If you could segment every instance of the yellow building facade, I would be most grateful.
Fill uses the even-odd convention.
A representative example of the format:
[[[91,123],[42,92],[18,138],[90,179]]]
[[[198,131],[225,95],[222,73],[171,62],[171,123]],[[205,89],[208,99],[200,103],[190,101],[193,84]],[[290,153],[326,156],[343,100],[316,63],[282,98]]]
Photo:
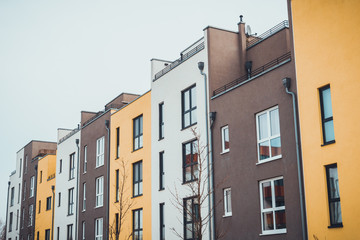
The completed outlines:
[[[151,239],[151,105],[151,92],[149,91],[117,111],[111,115],[110,164],[110,187],[109,208],[110,212],[109,217],[109,239],[128,239],[129,235],[133,235],[133,239]]]
[[[56,155],[46,155],[38,160],[37,182],[36,201],[35,238],[36,239],[51,239],[52,231],[52,225],[54,209],[54,199],[52,187],[53,186],[55,187],[56,162]],[[55,194],[55,188],[54,189]]]
[[[288,0],[292,19],[298,95],[299,114],[301,137],[308,234],[308,239],[360,239],[360,233],[357,229],[360,225],[360,206],[359,202],[360,192],[358,185],[360,181],[360,150],[357,138],[360,134],[360,112],[359,108],[360,102],[359,94],[360,90],[360,48],[359,44],[360,32],[360,0]]]

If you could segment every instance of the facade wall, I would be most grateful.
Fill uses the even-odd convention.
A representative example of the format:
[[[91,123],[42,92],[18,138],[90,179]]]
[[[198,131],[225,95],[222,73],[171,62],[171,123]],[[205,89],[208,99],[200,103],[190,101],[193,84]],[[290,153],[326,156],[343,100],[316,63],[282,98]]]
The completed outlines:
[[[55,188],[56,162],[56,155],[46,155],[38,159],[37,189],[36,196],[36,215],[34,215],[35,219],[35,234],[34,239],[45,239],[45,232],[47,229],[50,230],[50,236],[52,232],[52,227],[54,202],[54,198],[52,188],[53,185]],[[47,200],[50,196],[51,200],[51,205],[48,209],[47,205]],[[39,238],[36,237],[39,236]]]
[[[125,239],[133,233],[133,210],[142,208],[143,230],[143,239],[151,239],[152,226],[151,221],[151,144],[151,92],[148,92],[128,104],[112,114],[111,119],[110,176],[110,197],[109,201],[110,207],[110,226],[109,239],[116,239],[116,222],[115,214],[119,214],[119,221],[122,220],[119,239]],[[134,119],[140,116],[141,114],[143,118],[143,147],[137,150],[133,151],[134,127]],[[142,194],[134,198],[133,180],[134,178],[133,165],[142,160]],[[119,191],[119,201],[116,200],[116,171],[119,170],[119,189],[124,183],[124,191]],[[122,211],[129,208],[128,212],[120,218],[120,205],[123,205]],[[119,128],[119,154],[117,157],[117,128]],[[124,198],[120,198],[121,194]]]
[[[76,143],[76,139],[80,139],[80,129],[75,129],[73,130],[58,130],[58,145],[56,161],[56,189],[55,200],[54,233],[54,239],[64,239],[67,235],[67,229],[68,225],[73,225],[72,237],[75,237],[76,227],[76,217],[78,206],[77,186],[78,160],[78,147]],[[74,213],[69,212],[69,190],[73,188],[73,196],[74,204],[72,208]],[[74,165],[73,175],[70,175],[70,157],[74,157]],[[67,134],[71,134],[68,137]],[[79,143],[79,149],[80,147],[80,141]],[[61,138],[65,137],[65,139]]]
[[[358,93],[360,89],[360,82],[358,78],[360,71],[358,67],[360,60],[360,49],[358,45],[360,18],[358,12],[360,8],[360,2],[355,0],[339,1],[332,0],[328,1],[293,0],[288,2],[291,4],[295,55],[296,55],[296,67],[301,134],[303,161],[309,239],[360,239],[358,228],[360,222],[359,218],[360,208],[357,199],[360,194],[360,190],[355,186],[360,180],[359,172],[360,165],[356,158],[359,154],[356,137],[360,132],[358,121],[359,112],[356,107],[359,102]],[[337,165],[341,212],[343,227],[330,228],[330,223],[328,195],[325,166],[335,163]],[[319,88],[330,84],[331,101],[335,140],[333,144],[323,145]]]
[[[197,124],[192,126],[201,137],[202,145],[206,147],[205,104],[205,93],[204,78],[200,73],[197,63],[201,61],[205,63],[204,72],[208,74],[206,33],[205,36],[205,49],[199,52],[172,70],[156,80],[152,81],[151,106],[151,130],[152,134],[151,139],[152,144],[151,151],[151,156],[152,162],[151,166],[152,186],[152,239],[160,239],[160,227],[159,204],[164,202],[165,239],[173,239],[177,238],[172,228],[182,237],[184,233],[183,216],[182,208],[178,203],[176,208],[171,203],[176,201],[174,195],[178,194],[178,199],[182,199],[191,196],[188,184],[183,184],[183,160],[182,145],[187,142],[195,138],[190,127],[182,130],[182,91],[196,84],[196,110]],[[164,190],[159,190],[159,153],[164,151]],[[164,102],[164,138],[159,140],[159,104]],[[208,200],[202,204],[202,215],[205,216],[208,212]],[[204,229],[204,240],[209,237],[208,224]]]

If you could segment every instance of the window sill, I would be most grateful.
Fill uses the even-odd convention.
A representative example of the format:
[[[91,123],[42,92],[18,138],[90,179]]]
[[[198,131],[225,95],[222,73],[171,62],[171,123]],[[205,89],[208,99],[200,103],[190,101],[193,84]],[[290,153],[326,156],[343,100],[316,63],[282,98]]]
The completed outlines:
[[[278,234],[285,234],[287,233],[286,229],[282,229],[284,230],[276,230],[270,231],[263,233],[259,234],[259,236],[275,235]]]
[[[103,207],[103,205],[99,206],[94,207],[94,209],[95,209]]]
[[[85,211],[83,208],[82,212],[86,212],[86,208]]]
[[[183,181],[182,185],[188,184],[194,182],[198,180],[199,179],[192,179],[194,180],[184,181],[186,182]]]
[[[157,140],[160,141],[164,139],[164,137],[160,138]]]
[[[135,152],[143,148],[143,145],[142,147],[135,149],[133,149],[131,153]]]
[[[102,165],[96,166],[95,169],[99,168],[105,165],[103,163]]]
[[[143,194],[138,194],[140,195],[132,196],[131,199],[132,199],[143,196]]]
[[[223,218],[232,217],[232,213],[228,214],[226,214],[222,216]]]
[[[67,217],[75,215],[73,214],[67,214]]]
[[[263,160],[260,162],[256,163],[256,165],[260,165],[266,163],[276,160],[283,158],[282,157],[282,155],[278,155],[280,156],[273,157],[265,160]]]
[[[343,228],[343,224],[341,223],[339,224],[335,224],[327,227],[330,229],[335,228]]]
[[[228,149],[226,150],[221,152],[220,155],[221,155],[225,154],[231,151]]]
[[[192,127],[193,126],[197,124],[197,122],[194,123],[188,126],[184,127],[182,127],[181,131],[185,130]]]
[[[336,143],[335,140],[333,140],[328,142],[327,142],[321,145],[321,147],[329,145]]]
[[[120,157],[116,157],[115,160],[118,160],[119,158]]]
[[[165,188],[161,188],[157,191],[161,191],[165,190]]]

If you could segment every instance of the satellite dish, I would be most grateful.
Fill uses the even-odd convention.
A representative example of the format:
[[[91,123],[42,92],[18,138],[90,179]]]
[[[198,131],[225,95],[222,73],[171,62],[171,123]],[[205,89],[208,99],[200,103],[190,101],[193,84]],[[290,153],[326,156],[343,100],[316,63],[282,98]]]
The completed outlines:
[[[248,24],[246,28],[247,30],[247,35],[251,35],[251,28]]]

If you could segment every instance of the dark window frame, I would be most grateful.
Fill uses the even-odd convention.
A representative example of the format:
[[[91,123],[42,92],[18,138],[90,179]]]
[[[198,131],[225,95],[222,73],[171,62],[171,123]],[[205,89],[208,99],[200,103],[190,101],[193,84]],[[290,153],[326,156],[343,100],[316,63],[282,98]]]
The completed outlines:
[[[115,192],[116,196],[115,197],[115,202],[119,202],[119,169],[116,169],[115,174],[116,184],[115,188],[116,186]]]
[[[164,151],[160,151],[162,152],[159,152],[159,191],[163,190],[165,189],[164,182],[164,174],[165,176],[164,167]]]
[[[192,126],[198,123],[196,122],[198,121],[193,122],[191,121],[192,119],[192,115],[195,114],[196,114],[197,106],[193,106],[192,91],[195,91],[196,94],[196,84],[193,85],[187,88],[181,92],[181,106],[182,124],[182,129],[184,129]],[[190,108],[187,110],[185,110],[185,93],[188,92],[189,92],[189,102]],[[188,112],[190,115],[190,120],[188,125],[185,125],[185,116]],[[195,96],[196,98],[196,95]]]
[[[337,202],[341,203],[340,199],[340,195],[338,198],[332,198],[331,195],[330,191],[331,187],[329,179],[330,176],[329,169],[334,168],[337,170],[337,165],[336,163],[334,164],[327,165],[325,166],[326,172],[326,180],[327,184],[328,202],[329,212],[330,222],[330,226],[327,227],[330,228],[338,228],[343,227],[343,223],[333,223],[332,221],[333,217],[331,209],[331,203]]]
[[[159,140],[165,139],[164,138],[164,102],[161,102],[159,105]]]
[[[194,200],[198,197],[194,196],[193,197],[185,198],[183,200],[183,220],[184,240],[195,240],[197,239],[195,235],[195,222],[199,220],[196,219],[200,217],[198,215],[200,208],[200,207],[198,203],[194,203]],[[191,221],[187,221],[187,214],[189,213],[187,209],[187,201],[191,201],[191,213],[192,213],[191,217]],[[192,229],[191,227],[192,234],[192,238],[186,238],[186,234],[187,226],[188,224],[192,224]]]
[[[141,194],[140,191],[140,184],[144,183],[143,182],[143,178],[142,173],[143,171],[142,160],[134,163],[133,164],[133,197],[143,196],[142,186],[141,189]],[[135,179],[135,171],[139,171],[138,172],[139,179]],[[138,193],[139,194],[135,195],[135,191],[136,187],[138,191]]]
[[[69,190],[68,188],[68,215],[73,215],[74,213],[74,188],[70,188]]]
[[[143,116],[142,114],[137,117],[133,119],[133,151],[135,151],[139,149],[143,148],[143,138],[142,140],[143,134]],[[139,132],[136,132],[136,125],[138,128]],[[137,149],[135,146],[136,141],[138,144]],[[141,121],[141,125],[140,123]]]
[[[323,87],[319,88],[319,93],[320,103],[321,115],[322,131],[323,145],[321,146],[328,145],[334,143],[335,143],[335,138],[334,136],[334,140],[326,141],[326,134],[325,127],[325,123],[332,121],[333,121],[333,114],[331,117],[325,118],[324,107],[323,92],[328,89],[330,89],[330,97],[331,95],[331,91],[330,84],[327,85]],[[331,108],[332,110],[332,105]]]
[[[51,197],[47,197],[46,202],[46,211],[51,210],[51,201],[52,197],[50,196]]]
[[[160,228],[160,240],[165,240],[165,228],[164,213],[164,209],[165,203],[160,203],[159,206],[160,224],[159,222]]]
[[[69,155],[69,180],[71,180],[75,178],[75,152]]]
[[[139,232],[143,233],[143,229],[140,225],[140,222],[143,222],[142,220],[140,221],[140,218],[143,219],[142,216],[143,210],[144,209],[141,208],[133,210],[133,219],[132,223],[133,229],[133,240],[136,240],[135,235],[136,235],[135,233],[141,233]],[[135,214],[138,214],[138,220],[139,218],[138,225],[139,226],[135,226]],[[141,234],[137,235],[139,236]],[[140,239],[142,240],[144,238]]]
[[[120,128],[118,128],[120,127],[116,128],[116,159],[118,159],[120,154]]]
[[[68,224],[67,227],[67,240],[73,240],[73,224]]]
[[[50,229],[46,229],[45,232],[45,240],[50,240]]]
[[[194,147],[194,143],[198,144],[197,143],[197,139],[193,139],[193,140],[186,142],[182,144],[183,170],[183,183],[187,183],[189,182],[196,181],[198,178],[195,176],[194,171],[194,166],[197,165],[198,165],[198,161],[194,162],[194,151],[193,153]],[[189,143],[190,144],[191,154],[190,164],[186,164],[186,147]],[[191,167],[191,179],[189,180],[186,179],[186,169],[187,167]],[[199,160],[198,158],[197,160]],[[198,146],[197,147],[198,149]]]

